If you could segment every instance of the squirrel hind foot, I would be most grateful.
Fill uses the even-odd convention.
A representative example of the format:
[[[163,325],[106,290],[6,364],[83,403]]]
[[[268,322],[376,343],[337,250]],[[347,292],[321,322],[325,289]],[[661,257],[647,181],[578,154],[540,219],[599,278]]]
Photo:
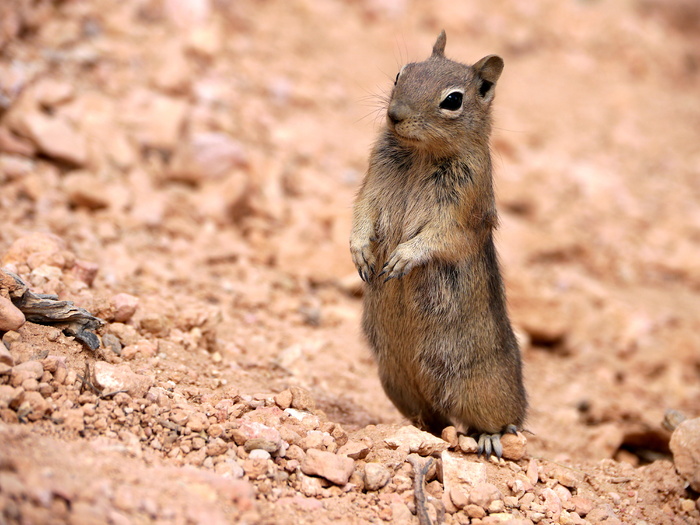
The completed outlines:
[[[477,434],[475,437],[477,440],[477,455],[488,458],[494,453],[499,459],[502,457],[503,449],[500,439],[504,434],[508,433],[517,434],[517,426],[510,424],[504,428],[502,432],[490,434],[486,433]]]

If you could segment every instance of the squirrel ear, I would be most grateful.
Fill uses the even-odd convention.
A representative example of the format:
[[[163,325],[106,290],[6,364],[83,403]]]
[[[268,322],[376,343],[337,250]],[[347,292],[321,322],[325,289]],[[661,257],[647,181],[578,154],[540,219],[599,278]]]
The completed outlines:
[[[502,58],[496,55],[488,55],[477,62],[473,66],[479,76],[492,84],[495,84],[499,78],[504,68],[504,62]]]
[[[442,30],[435,43],[433,47],[432,54],[433,57],[444,57],[444,53],[446,42],[446,34],[444,30]]]

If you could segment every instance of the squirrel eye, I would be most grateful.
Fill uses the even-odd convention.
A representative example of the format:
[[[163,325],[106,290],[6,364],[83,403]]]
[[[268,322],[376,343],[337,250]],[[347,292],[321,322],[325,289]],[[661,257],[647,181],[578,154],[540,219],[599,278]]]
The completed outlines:
[[[397,83],[400,75],[402,73],[399,71],[396,76],[394,83],[394,85],[395,87]]]
[[[458,91],[453,91],[446,96],[440,103],[439,108],[454,111],[460,109],[462,105],[463,98],[463,94]]]

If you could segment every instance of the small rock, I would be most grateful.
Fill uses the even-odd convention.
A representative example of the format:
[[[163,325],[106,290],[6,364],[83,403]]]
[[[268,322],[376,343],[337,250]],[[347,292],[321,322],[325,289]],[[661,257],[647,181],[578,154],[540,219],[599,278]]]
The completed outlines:
[[[37,146],[40,150],[48,156],[74,165],[81,166],[85,165],[88,157],[87,142],[84,136],[78,132],[61,117],[49,117],[39,113],[26,113],[21,118],[22,132],[26,134]]]
[[[370,448],[364,441],[356,441],[350,440],[338,450],[338,454],[342,454],[356,460],[363,459],[369,454]]]
[[[541,496],[542,496],[544,500],[544,505],[547,511],[547,515],[551,517],[553,521],[558,521],[561,513],[562,507],[561,500],[557,494],[552,488],[546,488],[542,490]]]
[[[273,453],[280,449],[282,442],[280,434],[278,430],[258,422],[250,421],[242,421],[239,427],[233,430],[233,438],[237,445],[242,446],[247,446],[248,450],[261,449]],[[252,443],[248,444],[249,440]]]
[[[183,100],[159,94],[153,91],[141,89],[135,89],[123,102],[122,117],[140,144],[146,147],[170,151],[174,149],[178,142],[185,116],[189,105]]]
[[[405,453],[416,453],[422,456],[438,455],[449,448],[449,444],[441,439],[427,432],[422,431],[413,426],[404,426],[399,429],[395,435],[385,438],[385,443],[391,448],[400,450]]]
[[[591,523],[603,523],[610,519],[609,523],[620,523],[616,516],[613,508],[609,505],[602,505],[595,508],[588,513],[586,517],[586,520]]]
[[[139,299],[132,295],[125,293],[120,293],[113,296],[111,300],[115,308],[114,318],[114,322],[125,323],[131,319],[137,310],[139,303]]]
[[[456,428],[453,426],[449,426],[444,428],[441,434],[441,438],[449,444],[449,448],[453,449],[457,447],[459,443],[459,440]]]
[[[680,505],[683,512],[688,513],[692,512],[695,508],[695,502],[691,499],[682,498],[680,501]]]
[[[218,456],[223,454],[228,451],[228,445],[223,439],[219,438],[214,438],[206,447],[206,456]]]
[[[478,505],[472,504],[468,504],[464,506],[464,511],[466,515],[470,518],[475,519],[480,519],[485,517],[486,513],[485,509]]]
[[[669,444],[673,457],[675,467],[679,475],[684,478],[694,491],[700,492],[700,418],[688,419],[680,423],[673,433]]]
[[[33,94],[37,103],[45,107],[53,107],[64,103],[73,98],[75,90],[74,86],[69,82],[61,81],[46,77],[39,80],[33,87]]]
[[[505,509],[505,504],[504,500],[500,499],[495,499],[488,505],[487,509],[489,514],[493,514],[502,513]]]
[[[539,477],[538,472],[538,465],[537,461],[533,458],[531,458],[528,464],[528,467],[526,473],[528,478],[530,482],[533,486],[537,484],[538,478]]]
[[[280,448],[279,445],[272,441],[261,438],[254,438],[246,441],[244,447],[244,451],[251,452],[255,450],[263,450],[270,454],[277,452]]]
[[[76,278],[91,287],[99,270],[99,265],[93,262],[81,260],[76,260],[71,270],[71,272]]]
[[[473,454],[477,452],[478,448],[478,443],[473,437],[465,435],[459,435],[459,448],[463,453],[468,454]]]
[[[266,460],[271,459],[271,454],[267,451],[263,449],[257,448],[252,450],[251,450],[249,454],[249,459],[256,460]]]
[[[461,485],[452,486],[449,492],[450,499],[454,505],[458,509],[462,509],[466,507],[469,503],[469,487],[464,484],[459,484]]]
[[[30,360],[24,362],[17,365],[13,368],[13,375],[22,373],[24,376],[24,378],[28,378],[39,379],[43,375],[44,369],[42,362],[35,360]]]
[[[391,471],[383,465],[379,463],[367,463],[365,466],[364,473],[365,489],[372,491],[376,491],[387,485],[391,479]]]
[[[93,370],[93,375],[96,385],[106,393],[123,390],[130,394],[132,397],[139,398],[145,395],[153,384],[153,380],[151,377],[134,373],[127,364],[118,366],[101,361],[96,361]]]
[[[503,501],[504,501],[505,506],[508,508],[519,508],[519,505],[518,498],[514,496],[506,496]]]
[[[200,412],[195,412],[190,415],[188,420],[185,426],[196,433],[204,431],[209,428],[209,421],[207,417],[204,413]]]
[[[293,396],[291,390],[286,389],[274,396],[275,403],[283,410],[291,407],[292,403]]]
[[[0,296],[0,332],[14,331],[20,328],[25,322],[25,316],[9,299],[3,296]]]
[[[95,175],[90,172],[84,171],[71,172],[63,178],[63,188],[67,195],[69,201],[73,206],[85,208],[92,210],[107,208],[110,203],[110,198],[109,193],[105,191],[104,185]]]
[[[302,472],[308,475],[315,475],[320,476],[328,480],[337,485],[345,485],[348,481],[354,470],[354,460],[348,457],[314,449],[308,450],[304,459],[301,464],[301,468]]]
[[[562,485],[569,488],[577,488],[583,479],[583,475],[571,469],[567,468],[560,467],[555,470],[554,474],[554,478]]]
[[[485,483],[478,483],[472,488],[469,494],[469,503],[479,506],[486,509],[493,500],[502,499],[502,494],[496,486],[487,482]]]
[[[27,263],[31,256],[40,256],[39,260],[35,260],[29,266],[33,268],[44,265],[51,265],[62,269],[66,264],[66,258],[67,254],[65,242],[59,237],[53,234],[38,232],[34,232],[23,236],[14,241],[5,253],[2,259],[2,264],[7,265],[18,265],[23,263]],[[4,275],[1,271],[0,275]]]
[[[245,166],[247,162],[244,149],[241,144],[225,134],[214,132],[203,132],[192,135],[191,142],[187,142],[178,148],[168,170],[167,177],[174,180],[180,180],[196,184],[204,181],[222,177],[230,173],[232,169]]]
[[[20,405],[17,410],[18,416],[21,414],[31,421],[36,421],[42,418],[50,412],[50,406],[46,399],[38,392],[34,391],[35,392],[25,392],[20,401]]]
[[[120,354],[125,360],[129,360],[133,359],[137,356],[144,358],[154,357],[157,353],[158,350],[156,345],[150,341],[145,339],[142,339],[133,344],[129,344],[121,349]]]
[[[390,507],[392,512],[392,517],[393,523],[413,523],[413,516],[410,510],[406,504],[401,502],[393,502]]]
[[[588,498],[581,496],[572,496],[569,501],[570,504],[573,505],[575,511],[580,517],[585,517],[592,511],[594,506],[593,501]]]
[[[460,454],[444,451],[441,456],[442,474],[442,478],[446,491],[450,490],[452,486],[463,484],[474,486],[487,481],[486,464],[476,461],[469,461]]]
[[[559,497],[562,503],[567,502],[571,499],[572,495],[570,491],[562,485],[558,484],[552,489]]]
[[[292,397],[291,407],[295,409],[302,410],[313,411],[316,407],[315,402],[308,391],[302,388],[298,387],[291,387],[290,389]]]
[[[14,362],[14,359],[11,354],[9,350],[3,341],[0,341],[0,363],[9,366],[13,366]]]
[[[526,452],[527,438],[521,433],[519,432],[516,434],[507,433],[501,437],[501,442],[503,449],[502,458],[510,460],[517,461],[525,457]]]
[[[0,385],[0,408],[6,408],[12,405],[15,405],[24,391],[21,387],[15,388],[9,385]]]

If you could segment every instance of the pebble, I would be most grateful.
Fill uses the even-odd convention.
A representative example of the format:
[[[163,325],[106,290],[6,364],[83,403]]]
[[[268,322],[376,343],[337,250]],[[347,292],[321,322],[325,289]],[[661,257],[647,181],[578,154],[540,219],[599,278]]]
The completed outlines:
[[[387,485],[391,479],[391,471],[381,463],[366,463],[364,471],[364,481],[366,490],[376,491]]]
[[[560,498],[554,490],[550,488],[546,488],[542,490],[541,495],[544,500],[544,505],[547,511],[547,515],[551,517],[553,521],[558,521],[560,515],[562,510],[562,506]]]
[[[674,464],[680,476],[683,477],[694,491],[700,492],[700,418],[688,419],[680,423],[671,436],[670,447],[673,457]]]
[[[576,513],[582,517],[586,517],[592,510],[594,506],[593,501],[588,498],[579,495],[570,497],[569,503],[573,506]]]
[[[487,481],[486,466],[484,463],[477,461],[470,461],[460,454],[447,451],[444,451],[441,456],[442,474],[443,483],[446,491],[450,490],[454,486],[462,484],[473,486]]]
[[[338,450],[338,453],[345,455],[353,459],[364,459],[368,454],[371,448],[363,441],[358,441],[350,440]]]
[[[218,456],[223,454],[228,451],[228,445],[223,439],[219,438],[214,438],[206,447],[206,452],[207,456]]]
[[[139,299],[132,295],[125,293],[119,293],[112,297],[111,301],[115,308],[114,317],[114,322],[125,323],[131,319],[135,313],[139,305]]]
[[[18,415],[24,415],[31,421],[36,421],[42,418],[51,411],[49,404],[39,392],[33,391],[31,392],[25,392],[20,399],[20,405],[17,410]]]
[[[233,437],[237,445],[245,447],[248,441],[254,440],[251,444],[247,446],[250,451],[256,448],[266,450],[271,453],[273,453],[281,448],[282,440],[279,431],[276,429],[255,421],[241,421],[239,427],[233,430]]]
[[[480,506],[485,509],[495,500],[502,499],[502,495],[499,489],[491,483],[486,482],[484,483],[479,483],[473,486],[469,493],[469,503]]]
[[[187,109],[187,105],[185,101],[144,89],[135,89],[123,101],[123,117],[127,124],[132,130],[137,140],[144,146],[169,151],[174,149],[177,144]]]
[[[0,296],[0,332],[15,331],[19,329],[25,322],[25,316],[9,299],[3,296]]]
[[[6,408],[16,404],[17,401],[20,397],[24,391],[20,386],[16,388],[9,385],[0,385],[0,408]]]
[[[478,447],[478,443],[473,437],[464,435],[460,435],[458,443],[459,444],[459,448],[463,453],[468,454],[473,454],[477,453]]]
[[[0,364],[8,366],[13,366],[14,360],[9,350],[5,344],[4,341],[0,341]]]
[[[486,517],[486,511],[481,506],[473,504],[468,504],[464,506],[464,511],[466,515],[470,518],[475,519],[480,519]]]
[[[449,444],[449,448],[453,449],[457,447],[459,443],[459,437],[456,428],[453,426],[449,426],[444,428],[441,434],[441,438]]]
[[[501,437],[501,443],[503,448],[502,457],[509,460],[517,461],[525,457],[527,441],[526,437],[520,431],[516,434],[507,433]]]
[[[302,472],[308,475],[313,475],[320,476],[328,480],[337,485],[345,485],[348,481],[354,470],[354,460],[349,457],[315,449],[310,449],[307,452],[301,464],[301,468]]]
[[[280,392],[274,396],[274,401],[282,410],[287,409],[291,407],[292,403],[293,396],[291,390],[287,389]]]
[[[37,112],[28,112],[21,117],[20,125],[23,131],[36,145],[40,150],[48,156],[74,165],[81,166],[86,165],[88,158],[87,142],[84,136],[79,133],[61,117],[49,117]]]
[[[250,451],[249,455],[249,459],[256,460],[266,460],[271,459],[271,456],[269,452],[265,450],[261,449],[254,449]]]
[[[291,408],[299,410],[311,411],[315,410],[316,406],[315,402],[308,391],[300,387],[293,386],[289,389],[292,395]]]
[[[208,429],[210,424],[206,414],[199,412],[195,412],[190,414],[189,418],[185,426],[196,433],[204,431]]]
[[[528,479],[533,486],[537,484],[538,478],[538,465],[537,461],[533,458],[531,458],[528,465],[526,473]]]
[[[385,438],[384,442],[391,448],[401,450],[404,454],[416,453],[422,456],[427,456],[438,455],[449,448],[449,443],[427,432],[422,431],[413,426],[403,426],[392,436]]]
[[[134,373],[128,365],[114,365],[101,361],[95,361],[93,368],[93,375],[96,386],[102,389],[106,393],[123,390],[135,397],[144,397],[153,384],[153,380],[151,377]]]
[[[577,488],[583,479],[583,474],[577,472],[571,469],[560,467],[555,470],[553,475],[556,480],[562,485],[569,488]]]

